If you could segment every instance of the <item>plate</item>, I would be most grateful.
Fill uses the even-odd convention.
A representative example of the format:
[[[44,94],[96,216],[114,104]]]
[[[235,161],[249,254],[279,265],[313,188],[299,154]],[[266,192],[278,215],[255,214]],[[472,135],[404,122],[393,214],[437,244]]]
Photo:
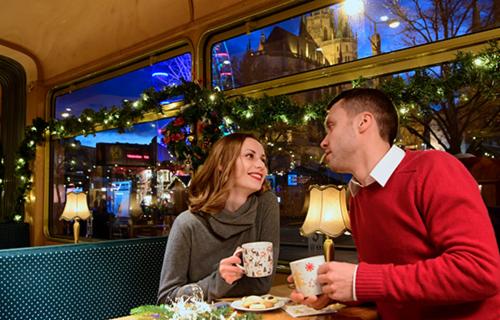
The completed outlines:
[[[287,298],[277,297],[278,301],[274,306],[268,308],[262,309],[254,309],[246,308],[242,305],[243,301],[241,300],[236,300],[231,303],[230,306],[235,309],[240,311],[255,312],[261,312],[274,310],[278,309],[282,307],[287,303],[289,299]]]

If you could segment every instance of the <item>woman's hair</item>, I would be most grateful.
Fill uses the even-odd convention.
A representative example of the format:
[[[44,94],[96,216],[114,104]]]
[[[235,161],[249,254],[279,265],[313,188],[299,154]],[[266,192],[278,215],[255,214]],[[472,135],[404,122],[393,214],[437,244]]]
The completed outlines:
[[[231,174],[240,155],[243,142],[248,138],[258,141],[252,134],[240,133],[234,133],[224,137],[215,143],[203,165],[197,170],[190,184],[188,195],[189,205],[190,212],[203,212],[213,214],[221,211],[224,207],[229,194],[230,187],[228,183]],[[266,191],[270,187],[264,182],[260,192]]]

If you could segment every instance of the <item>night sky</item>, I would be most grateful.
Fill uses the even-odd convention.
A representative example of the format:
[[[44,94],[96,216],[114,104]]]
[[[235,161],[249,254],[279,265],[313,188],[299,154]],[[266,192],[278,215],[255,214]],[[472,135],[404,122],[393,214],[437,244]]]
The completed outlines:
[[[107,80],[56,98],[55,118],[61,119],[62,112],[68,112],[73,115],[79,115],[82,110],[86,108],[98,109],[115,105],[120,106],[123,99],[136,100],[146,88],[154,87],[159,91],[163,86],[179,83],[181,77],[191,81],[191,54],[187,53],[180,56]],[[156,122],[154,127],[149,123],[135,126],[135,130],[120,135],[114,130],[110,130],[86,137],[76,137],[82,144],[88,146],[94,146],[98,142],[123,142],[148,144],[159,128],[167,123],[167,119]],[[381,1],[367,1],[366,13],[374,20],[380,21],[377,25],[377,30],[381,37],[382,52],[389,52],[407,47],[403,42],[402,25],[394,29],[390,28],[378,19],[385,14],[390,19],[395,18],[382,6]],[[265,33],[266,39],[276,25],[296,35],[299,33],[301,15],[253,32],[249,35],[245,34],[225,41],[230,55],[235,56],[243,55],[250,39],[252,49],[257,50],[261,33]],[[361,16],[350,19],[351,26],[358,39],[358,59],[371,56],[371,46],[368,38],[373,34],[373,23]],[[481,6],[486,7],[491,4],[492,0],[479,0]],[[399,1],[403,6],[410,6],[412,1],[403,0]],[[340,5],[333,5],[333,11],[338,13]],[[420,1],[425,11],[425,4],[430,1]],[[464,33],[467,28],[468,23],[464,28]],[[483,10],[482,15],[486,14]]]

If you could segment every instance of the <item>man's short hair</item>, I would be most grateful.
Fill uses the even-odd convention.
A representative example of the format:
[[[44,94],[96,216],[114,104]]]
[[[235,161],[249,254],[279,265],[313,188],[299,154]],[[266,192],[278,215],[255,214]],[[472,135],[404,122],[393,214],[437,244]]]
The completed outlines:
[[[355,88],[345,91],[344,91],[337,96],[329,103],[328,108],[329,109],[341,100],[349,104],[343,106],[343,108],[351,118],[352,117],[362,112],[367,111],[373,114],[379,128],[379,133],[382,138],[385,139],[392,145],[398,134],[398,114],[391,100],[381,90],[366,88]]]

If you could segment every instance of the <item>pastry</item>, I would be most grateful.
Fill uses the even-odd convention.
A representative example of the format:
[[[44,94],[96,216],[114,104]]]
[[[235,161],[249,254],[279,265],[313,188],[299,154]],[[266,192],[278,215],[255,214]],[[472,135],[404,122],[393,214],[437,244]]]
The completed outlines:
[[[246,308],[250,308],[251,305],[259,303],[262,303],[263,301],[262,297],[254,295],[250,295],[252,296],[244,297],[242,299],[242,306]]]
[[[254,310],[260,310],[265,309],[267,308],[265,304],[261,303],[254,303],[249,306],[249,309]]]
[[[262,296],[263,302],[263,304],[267,307],[265,308],[270,308],[274,306],[278,301],[279,300],[275,297],[271,295],[264,295],[266,296]]]

